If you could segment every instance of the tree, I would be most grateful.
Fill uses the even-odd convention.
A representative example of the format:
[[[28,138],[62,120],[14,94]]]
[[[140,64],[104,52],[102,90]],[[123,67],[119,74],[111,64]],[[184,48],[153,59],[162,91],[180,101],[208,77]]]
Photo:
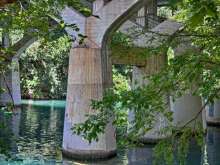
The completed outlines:
[[[69,5],[75,8],[84,14],[88,14],[92,13],[77,0],[71,1],[72,0],[50,1],[45,0],[41,1],[29,1],[23,0],[21,1],[13,1],[14,3],[7,5],[0,9],[1,10],[0,17],[0,22],[5,22],[1,24],[1,33],[4,34],[3,36],[8,33],[9,34],[16,32],[19,36],[12,44],[8,49],[1,48],[1,57],[6,60],[11,60],[9,59],[15,55],[11,52],[17,52],[21,49],[24,50],[23,46],[26,48],[33,42],[34,42],[33,38],[42,37],[48,40],[52,40],[56,37],[60,37],[59,33],[64,33],[64,29],[68,26],[73,28],[74,30],[78,31],[77,25],[66,25],[60,16],[60,12],[64,7],[65,5]],[[32,40],[32,42],[30,43],[29,42]]]
[[[76,31],[79,31],[77,25],[73,24],[65,24],[60,15],[60,13],[65,6],[67,5],[74,8],[80,12],[87,16],[91,14],[91,11],[83,4],[81,4],[79,0],[20,0],[0,0],[0,38],[3,40],[0,43],[0,77],[5,77],[5,75],[10,68],[12,60],[15,56],[20,56],[22,52],[37,40],[41,41],[42,45],[46,45],[45,43],[56,40],[61,37],[66,36],[65,28],[69,27]],[[5,145],[5,137],[2,139],[0,136],[0,152],[5,152],[5,148],[9,149]],[[6,114],[14,110],[14,106],[9,106],[5,108],[0,107],[0,111]],[[5,129],[4,126],[5,123],[1,122],[0,126],[3,135]],[[4,90],[0,86],[0,95]],[[6,90],[10,93],[9,86]]]
[[[35,43],[21,56],[20,61],[21,88],[23,98],[42,99],[62,99],[66,97],[68,70],[69,48],[70,50],[71,44],[69,37],[61,37],[53,41],[49,42],[43,44],[41,40]]]

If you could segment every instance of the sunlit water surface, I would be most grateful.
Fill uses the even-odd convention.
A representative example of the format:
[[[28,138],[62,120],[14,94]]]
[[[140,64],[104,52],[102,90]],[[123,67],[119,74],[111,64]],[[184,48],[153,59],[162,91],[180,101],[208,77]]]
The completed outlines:
[[[5,156],[0,156],[0,165],[85,165],[83,164],[95,165],[152,165],[153,159],[153,154],[152,152],[153,146],[149,145],[141,148],[137,148],[121,151],[118,152],[118,156],[112,159],[106,161],[86,162],[78,162],[62,158],[61,148],[62,142],[62,136],[64,116],[65,106],[65,101],[38,101],[24,100],[23,105],[20,111],[18,110],[16,114],[13,117],[11,124],[12,129],[15,136],[14,139],[12,136],[8,136],[8,144],[10,140],[10,143],[12,156],[11,160],[6,160]],[[220,165],[220,128],[209,127],[207,136],[206,141],[205,152],[201,153],[198,147],[194,145],[191,145],[189,155],[187,161],[187,165],[198,165],[203,164],[208,165]]]

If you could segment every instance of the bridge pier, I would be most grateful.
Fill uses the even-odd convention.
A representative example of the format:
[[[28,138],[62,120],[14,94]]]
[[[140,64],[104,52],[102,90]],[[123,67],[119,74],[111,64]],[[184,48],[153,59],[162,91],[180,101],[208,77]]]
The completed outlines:
[[[167,60],[166,61],[166,56],[162,55],[156,55],[148,58],[145,67],[133,67],[132,84],[132,88],[134,89],[141,86],[146,85],[149,83],[147,78],[146,77],[146,76],[152,75],[160,71],[165,64]],[[149,131],[142,137],[139,139],[144,143],[155,143],[162,139],[167,138],[168,134],[163,134],[162,131],[167,125],[167,120],[163,115],[159,115],[155,117],[157,122],[156,122],[153,129]],[[131,121],[135,120],[135,115],[133,111],[131,110],[130,109],[129,116],[129,121]],[[166,99],[166,96],[163,98]],[[168,111],[168,106],[167,109]]]
[[[197,116],[197,118],[186,126],[191,127],[193,128],[195,125],[196,124],[202,124],[204,127],[205,129],[204,122],[204,113],[200,113],[201,110],[203,106],[201,97],[197,96],[193,96],[191,93],[187,93],[189,94],[186,94],[180,98],[174,101],[176,102],[171,102],[171,108],[173,112],[173,120],[174,126],[178,127],[182,127],[185,125],[195,117]]]
[[[192,127],[194,129],[195,125],[199,124],[204,128],[202,129],[206,130],[206,119],[205,110],[202,110],[204,104],[202,98],[198,96],[194,96],[192,93],[194,87],[196,87],[196,82],[192,82],[191,89],[188,90],[186,94],[185,94],[181,97],[175,100],[175,102],[174,103],[171,99],[171,109],[173,112],[173,123],[175,127],[179,128],[184,126],[185,125],[188,127]],[[190,38],[185,38],[181,41],[185,41],[184,42],[177,45],[174,49],[174,56],[178,57],[176,56],[184,55],[185,52],[188,51],[196,52],[197,50],[192,44],[192,42]],[[196,117],[197,118],[193,121],[191,120]],[[187,125],[185,124],[188,123]]]
[[[103,95],[104,90],[112,85],[112,80],[110,58],[108,48],[113,33],[125,22],[130,19],[131,15],[136,13],[144,6],[150,6],[150,0],[96,0],[93,5],[93,16],[86,18],[67,8],[62,15],[64,19],[65,23],[71,24],[76,23],[79,25],[81,34],[85,34],[87,37],[82,45],[74,44],[75,48],[72,49],[70,55],[68,82],[67,97],[67,102],[64,125],[63,146],[63,154],[69,157],[79,159],[88,159],[107,158],[115,155],[116,146],[114,129],[111,124],[109,124],[103,134],[99,136],[99,141],[90,144],[80,136],[73,134],[71,129],[75,124],[84,122],[86,119],[86,114],[90,113],[91,114],[95,112],[90,108],[91,99],[101,99]],[[164,63],[164,57],[160,56],[163,60],[154,59],[150,60],[149,66],[144,67],[144,75],[149,74],[152,70],[154,74]],[[171,35],[179,29],[179,25],[168,21],[154,30],[156,32],[163,31],[165,26],[166,33]],[[135,42],[133,43],[139,47],[146,47],[146,41],[150,39],[144,35]],[[67,29],[70,36],[74,36],[74,33]],[[167,25],[170,25],[171,29],[167,33]],[[76,17],[79,22],[74,22]],[[157,43],[161,43],[159,39]]]
[[[216,100],[214,103],[214,105],[210,105],[207,110],[206,113],[207,124],[209,125],[220,126],[220,100]]]
[[[82,123],[88,118],[84,115],[95,113],[95,112],[90,106],[92,100],[98,100],[102,98],[104,90],[108,87],[112,85],[111,75],[109,77],[108,82],[104,82],[104,77],[108,75],[107,70],[102,69],[101,56],[101,48],[73,48],[70,53],[69,66],[68,88],[66,109],[64,125],[63,146],[63,154],[68,157],[78,159],[99,159],[108,158],[116,155],[116,146],[115,131],[114,127],[109,123],[104,134],[100,134],[98,142],[93,141],[91,144],[80,136],[73,134],[73,131],[71,129],[76,123]]]
[[[3,88],[4,92],[0,94],[0,105],[4,106],[10,103],[14,102],[15,107],[16,106],[20,106],[21,104],[21,99],[20,82],[19,66],[18,57],[17,59],[16,57],[12,59],[12,64],[10,69],[5,73],[0,75],[0,86]]]

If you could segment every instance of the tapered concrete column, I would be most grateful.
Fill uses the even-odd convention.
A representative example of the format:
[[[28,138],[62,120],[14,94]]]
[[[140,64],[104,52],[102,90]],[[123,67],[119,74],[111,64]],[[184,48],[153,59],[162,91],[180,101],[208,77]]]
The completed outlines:
[[[133,67],[132,88],[134,89],[141,86],[146,85],[149,83],[148,79],[145,77],[156,73],[165,65],[166,61],[166,56],[160,55],[158,56],[153,56],[149,58],[148,58],[147,62],[146,67]],[[147,132],[144,137],[143,136],[140,140],[145,143],[153,143],[157,142],[162,139],[166,138],[169,135],[167,134],[162,134],[162,129],[164,129],[167,125],[167,120],[163,115],[159,115],[158,113],[157,117],[156,122],[153,129]],[[131,121],[135,120],[135,115],[133,111],[131,110],[129,113],[129,121]],[[167,99],[166,95],[163,99]]]
[[[12,103],[16,106],[20,106],[21,104],[21,96],[20,85],[20,81],[19,62],[19,57],[13,57],[11,63],[12,61],[10,68],[7,70],[2,75],[0,72],[0,87],[5,91],[2,93],[0,93],[0,103],[1,107],[2,105],[4,106],[10,103]],[[2,38],[2,43],[4,48],[9,48],[11,44],[10,36],[8,32],[4,32]]]
[[[19,65],[18,58],[14,58],[13,57],[12,62],[9,72],[8,70],[4,75],[0,75],[0,85],[4,90],[5,91],[1,94],[0,95],[0,105],[6,105],[6,104],[14,102],[15,107],[16,106],[20,106],[21,104],[21,99],[20,82],[20,78]]]
[[[171,108],[173,112],[173,120],[174,126],[178,127],[182,127],[183,126],[188,122],[198,115],[198,116],[195,121],[191,122],[186,126],[193,127],[196,125],[194,124],[203,124],[203,113],[198,114],[201,110],[202,106],[202,101],[201,97],[197,96],[193,96],[190,92],[189,94],[186,94],[180,98],[176,100],[174,101],[176,102],[171,102]]]
[[[75,48],[71,50],[69,62],[69,68],[67,96],[67,103],[66,107],[64,127],[63,140],[63,154],[69,157],[79,159],[89,159],[106,158],[114,156],[116,153],[116,149],[115,130],[111,124],[108,124],[104,134],[100,134],[98,142],[92,142],[90,145],[87,140],[83,139],[83,137],[73,134],[71,129],[75,124],[84,122],[86,119],[86,114],[91,114],[95,112],[90,106],[92,99],[97,100],[102,98],[104,90],[112,84],[111,76],[108,73],[108,69],[103,69],[101,58],[101,48]],[[109,76],[108,83],[106,80],[106,76]]]
[[[206,116],[207,124],[209,125],[213,125],[220,126],[220,100],[216,100],[214,103],[214,105],[210,105],[207,110],[206,112]]]

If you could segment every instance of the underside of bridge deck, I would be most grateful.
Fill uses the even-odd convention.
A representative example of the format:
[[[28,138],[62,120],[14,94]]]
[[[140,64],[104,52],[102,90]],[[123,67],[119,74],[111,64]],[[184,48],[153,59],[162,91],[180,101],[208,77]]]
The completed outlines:
[[[110,121],[103,134],[99,135],[99,140],[89,143],[82,137],[73,133],[71,128],[76,124],[84,122],[87,119],[86,114],[93,114],[96,112],[90,107],[91,100],[98,99],[102,99],[105,89],[112,87],[112,64],[121,64],[134,66],[133,73],[133,88],[135,88],[134,81],[139,82],[135,85],[141,86],[148,83],[148,80],[144,80],[143,77],[157,73],[166,65],[167,61],[166,54],[159,54],[148,57],[141,56],[128,49],[119,46],[118,49],[125,49],[123,56],[117,54],[117,51],[111,53],[109,47],[111,40],[112,34],[118,30],[124,33],[128,33],[127,28],[148,28],[152,32],[147,32],[139,36],[133,40],[134,49],[148,52],[149,47],[157,48],[171,36],[180,31],[182,27],[181,24],[171,20],[159,21],[157,14],[157,6],[166,5],[166,1],[160,0],[95,0],[91,6],[93,7],[93,15],[89,17],[85,17],[71,8],[66,7],[61,14],[65,23],[70,24],[76,23],[80,29],[80,33],[87,36],[83,44],[73,43],[70,54],[69,63],[69,69],[65,117],[63,139],[63,152],[65,156],[78,159],[97,159],[108,158],[116,155],[116,143],[115,130]],[[202,104],[201,98],[193,96],[189,94],[184,96],[172,104],[172,106],[166,109],[174,111],[174,125],[179,126],[186,121],[201,108]],[[166,126],[166,119],[162,116],[158,116],[158,124],[147,134],[143,137],[142,141],[154,141],[166,137],[162,136],[157,133],[160,129]],[[71,36],[75,36],[75,32],[67,28],[66,31]],[[19,78],[18,74],[11,77],[11,83],[16,81],[12,78]],[[131,116],[133,116],[130,120],[134,120],[134,114],[131,109]],[[187,112],[185,112],[185,105],[188,105]],[[202,115],[198,120],[202,122]],[[17,85],[16,89],[21,89]],[[151,38],[154,38],[153,43]],[[215,116],[218,116],[217,111]],[[168,96],[163,97],[168,98]]]

